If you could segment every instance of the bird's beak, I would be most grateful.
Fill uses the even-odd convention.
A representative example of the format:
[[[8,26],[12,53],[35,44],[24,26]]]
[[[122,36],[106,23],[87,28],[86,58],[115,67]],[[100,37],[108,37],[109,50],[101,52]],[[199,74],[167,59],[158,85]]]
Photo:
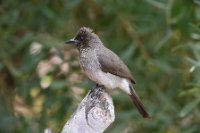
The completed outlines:
[[[76,41],[73,37],[73,39],[71,39],[65,42],[65,44],[67,44],[76,45],[80,43],[77,39]]]

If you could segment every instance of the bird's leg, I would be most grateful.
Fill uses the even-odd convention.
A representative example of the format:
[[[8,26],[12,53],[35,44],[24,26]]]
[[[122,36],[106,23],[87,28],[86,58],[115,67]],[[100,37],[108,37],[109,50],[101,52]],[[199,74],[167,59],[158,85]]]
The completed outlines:
[[[97,83],[96,84],[95,88],[103,88],[105,86]]]
[[[91,95],[91,99],[93,97],[92,93],[93,93],[93,95],[96,90],[97,89],[101,87],[103,87],[103,86],[97,83],[96,82],[95,87],[94,85],[90,91],[89,95]]]
[[[104,85],[103,85],[96,83],[94,87],[92,87],[92,88],[89,95],[95,91],[95,90],[100,88],[104,88]],[[91,95],[91,97],[92,97],[92,96]]]

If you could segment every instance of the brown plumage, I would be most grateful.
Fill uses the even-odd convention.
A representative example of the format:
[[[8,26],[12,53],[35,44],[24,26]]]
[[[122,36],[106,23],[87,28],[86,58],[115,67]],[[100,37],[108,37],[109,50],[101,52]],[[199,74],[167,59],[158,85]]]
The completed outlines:
[[[112,73],[110,74],[116,75],[120,77],[125,78],[130,80],[132,84],[135,84],[135,81],[132,75],[131,74],[130,70],[128,68],[123,62],[116,54],[109,50],[109,49],[105,48],[100,50],[97,55],[98,57],[99,62],[101,66],[101,70],[107,73]],[[139,97],[138,97],[131,84],[129,85],[130,91],[131,93],[129,95],[132,101],[137,108],[141,115],[145,118],[151,118],[147,111],[145,110],[144,106],[141,101]],[[106,52],[108,49],[110,54],[108,55],[104,54],[105,50]]]
[[[128,68],[123,62],[116,54],[109,50],[110,49],[104,48],[106,49],[100,50],[101,51],[97,53],[97,54],[99,62],[101,66],[102,71],[106,72],[106,73],[108,72],[115,75],[125,78],[129,79],[134,85],[135,83],[135,81],[131,73]],[[105,51],[109,51],[110,54],[108,55],[104,54]]]
[[[81,67],[87,76],[92,80],[101,85],[104,85],[106,88],[111,89],[119,88],[128,94],[137,108],[141,115],[145,118],[150,118],[150,116],[146,110],[145,110],[144,106],[139,98],[136,93],[132,85],[136,83],[129,69],[128,68],[120,58],[113,52],[104,46],[100,39],[99,38],[95,33],[93,33],[91,29],[84,27],[80,29],[75,38],[67,42],[68,44],[72,44],[76,46],[76,47],[79,51],[80,55],[80,63]]]

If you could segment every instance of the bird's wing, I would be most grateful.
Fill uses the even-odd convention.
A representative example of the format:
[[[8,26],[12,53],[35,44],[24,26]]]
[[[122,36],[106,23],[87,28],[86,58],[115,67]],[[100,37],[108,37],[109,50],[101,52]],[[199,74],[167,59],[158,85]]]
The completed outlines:
[[[99,62],[101,66],[102,71],[110,73],[114,75],[118,75],[117,76],[129,79],[134,85],[135,83],[135,81],[128,68],[124,63],[116,54],[109,50],[110,49],[105,48],[104,51],[100,52],[101,51],[96,52],[99,54],[97,54]],[[108,54],[103,54],[105,53],[110,53]]]

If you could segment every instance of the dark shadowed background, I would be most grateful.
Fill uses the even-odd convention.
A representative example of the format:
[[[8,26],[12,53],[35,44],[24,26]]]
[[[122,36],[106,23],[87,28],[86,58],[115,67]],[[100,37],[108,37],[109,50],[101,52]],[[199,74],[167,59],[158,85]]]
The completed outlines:
[[[0,2],[0,132],[13,133],[41,133],[47,127],[51,128],[54,133],[60,132],[64,124],[76,108],[85,95],[94,84],[82,73],[78,63],[78,55],[76,50],[68,46],[64,46],[64,42],[73,37],[81,26],[87,26],[93,29],[100,37],[106,46],[118,54],[128,66],[132,72],[136,80],[135,87],[145,106],[152,116],[152,120],[144,119],[140,116],[136,109],[127,95],[117,91],[110,93],[114,100],[116,115],[116,119],[106,132],[111,133],[200,133],[200,40],[200,1],[196,0],[106,0],[102,1],[94,0],[43,0],[5,0]]]

